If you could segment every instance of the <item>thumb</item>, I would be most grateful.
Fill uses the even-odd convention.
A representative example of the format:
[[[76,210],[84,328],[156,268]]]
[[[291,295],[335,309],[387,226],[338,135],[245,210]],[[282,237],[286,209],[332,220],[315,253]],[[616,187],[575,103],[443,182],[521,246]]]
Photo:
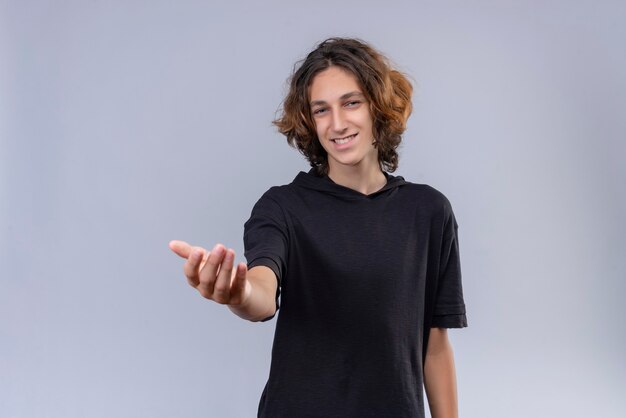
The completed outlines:
[[[233,277],[231,287],[231,299],[230,303],[234,305],[240,304],[247,300],[250,295],[250,284],[246,278],[247,272],[247,268],[246,264],[242,262],[238,264],[236,268],[233,272]]]

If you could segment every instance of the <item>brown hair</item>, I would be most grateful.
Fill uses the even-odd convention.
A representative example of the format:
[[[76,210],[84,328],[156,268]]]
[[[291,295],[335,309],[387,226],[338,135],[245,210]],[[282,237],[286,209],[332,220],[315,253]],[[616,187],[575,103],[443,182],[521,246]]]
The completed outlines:
[[[403,74],[391,68],[386,57],[361,40],[348,38],[330,38],[320,43],[304,60],[299,62],[289,82],[289,91],[283,103],[283,110],[281,116],[273,122],[281,133],[285,135],[289,144],[297,148],[307,159],[320,175],[328,174],[327,154],[318,140],[309,102],[309,87],[317,74],[332,66],[338,66],[354,75],[362,88],[369,103],[373,124],[374,145],[378,151],[378,159],[382,169],[389,172],[395,171],[398,166],[398,154],[396,150],[401,142],[401,136],[406,128],[406,122],[412,110],[411,97],[413,89],[411,84]]]

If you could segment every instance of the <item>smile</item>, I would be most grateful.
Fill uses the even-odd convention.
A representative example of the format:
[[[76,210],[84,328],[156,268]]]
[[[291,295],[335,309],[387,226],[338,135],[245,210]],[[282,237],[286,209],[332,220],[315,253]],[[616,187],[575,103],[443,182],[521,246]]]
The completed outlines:
[[[357,134],[355,134],[342,138],[337,138],[330,140],[333,142],[340,145],[343,144],[350,142],[351,140],[355,138]]]

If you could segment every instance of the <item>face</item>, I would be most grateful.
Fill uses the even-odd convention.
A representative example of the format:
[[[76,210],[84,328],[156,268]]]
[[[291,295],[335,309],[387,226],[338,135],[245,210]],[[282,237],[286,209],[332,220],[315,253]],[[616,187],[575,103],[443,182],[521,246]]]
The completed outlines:
[[[373,122],[368,103],[355,76],[340,67],[332,66],[316,75],[313,80],[309,90],[311,111],[316,127],[318,139],[328,155],[329,172],[331,173],[339,169],[359,166],[366,169],[379,170],[378,155],[373,145]]]

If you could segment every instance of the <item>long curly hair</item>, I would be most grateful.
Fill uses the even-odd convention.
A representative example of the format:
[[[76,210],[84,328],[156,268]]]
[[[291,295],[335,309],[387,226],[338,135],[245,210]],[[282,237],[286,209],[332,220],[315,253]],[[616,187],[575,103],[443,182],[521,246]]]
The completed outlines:
[[[302,61],[296,64],[296,68],[289,81],[289,91],[283,102],[282,115],[272,122],[287,139],[288,143],[298,149],[307,159],[320,176],[328,174],[328,156],[318,140],[309,102],[309,88],[315,76],[331,66],[341,67],[355,76],[369,104],[373,122],[374,145],[378,152],[378,160],[382,170],[392,172],[398,168],[398,155],[397,150],[406,127],[406,122],[412,111],[411,95],[414,89],[405,75],[391,68],[387,58],[368,44],[359,39],[334,37],[323,41]]]

